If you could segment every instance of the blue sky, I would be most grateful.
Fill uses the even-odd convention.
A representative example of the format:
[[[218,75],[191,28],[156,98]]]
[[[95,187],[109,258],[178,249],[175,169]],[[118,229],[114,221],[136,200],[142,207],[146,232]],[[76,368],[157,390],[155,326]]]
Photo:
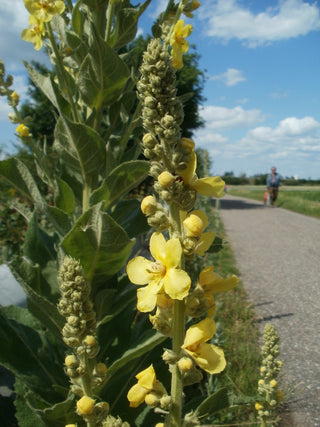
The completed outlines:
[[[274,164],[281,175],[320,179],[320,94],[319,90],[320,70],[320,3],[316,1],[296,0],[241,0],[202,0],[193,20],[184,19],[195,27],[193,32],[188,41],[194,43],[201,58],[198,66],[207,72],[204,90],[205,102],[201,107],[201,114],[207,125],[195,133],[194,139],[197,145],[207,149],[211,156],[214,174],[222,174],[226,171],[232,171],[236,174],[245,173],[249,175],[268,172]],[[8,71],[14,74],[18,93],[25,93],[26,78],[23,70],[22,59],[43,61],[45,57],[34,50],[32,45],[20,40],[21,29],[28,26],[28,16],[24,9],[22,0],[1,0],[0,11],[0,43],[0,57],[5,61]],[[0,142],[8,151],[15,140],[14,133],[15,127],[7,121],[8,108],[0,102]],[[140,32],[146,33],[158,11],[166,4],[166,0],[153,0],[140,25]]]

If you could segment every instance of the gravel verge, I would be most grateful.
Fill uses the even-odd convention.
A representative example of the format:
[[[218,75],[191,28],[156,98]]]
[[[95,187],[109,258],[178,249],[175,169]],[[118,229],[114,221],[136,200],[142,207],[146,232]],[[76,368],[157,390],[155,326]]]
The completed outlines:
[[[220,202],[220,214],[226,230],[227,237],[233,249],[242,281],[250,299],[255,307],[261,332],[266,323],[271,323],[277,328],[280,339],[280,355],[279,360],[283,361],[282,384],[291,390],[289,397],[289,418],[280,425],[302,427],[320,426],[320,332],[319,323],[320,301],[320,220],[277,208],[266,207],[262,204],[253,200],[226,195]]]

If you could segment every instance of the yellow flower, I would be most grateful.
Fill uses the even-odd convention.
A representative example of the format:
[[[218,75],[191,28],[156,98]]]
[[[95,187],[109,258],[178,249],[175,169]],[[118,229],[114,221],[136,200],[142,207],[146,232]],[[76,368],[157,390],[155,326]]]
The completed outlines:
[[[32,15],[30,15],[29,18],[29,23],[31,27],[27,29],[22,30],[21,35],[22,39],[28,42],[32,42],[36,50],[38,50],[42,47],[43,41],[43,39],[45,35],[44,22],[40,20]]]
[[[219,275],[213,271],[215,267],[211,266],[206,268],[202,270],[199,276],[199,285],[203,288],[205,292],[223,292],[228,291],[234,288],[238,284],[239,280],[237,276],[233,275],[224,279]]]
[[[85,395],[77,402],[77,408],[80,415],[90,415],[93,411],[95,400]]]
[[[65,10],[65,6],[64,1],[60,0],[23,0],[26,8],[32,16],[43,22],[48,22],[52,19],[54,15],[60,15]]]
[[[28,127],[23,124],[19,124],[21,125],[17,126],[16,131],[19,135],[19,136],[23,138],[23,137],[27,137],[30,136],[29,129]]]
[[[150,392],[155,391],[161,395],[166,393],[165,389],[161,382],[157,381],[154,369],[152,363],[150,366],[136,375],[136,379],[139,381],[128,391],[127,398],[130,403],[130,407],[138,407],[142,403],[143,403],[146,397]]]
[[[256,403],[255,404],[255,408],[258,412],[259,411],[263,409],[263,405],[260,405],[262,404],[258,402]]]
[[[161,187],[165,188],[171,185],[174,180],[174,176],[169,172],[167,171],[163,171],[158,177],[158,181],[161,186]]]
[[[275,388],[277,385],[277,381],[273,379],[273,380],[270,381],[270,384],[272,388]]]
[[[214,319],[207,318],[192,326],[187,330],[183,346],[182,347],[187,354],[192,357],[197,365],[202,369],[211,374],[216,374],[222,372],[226,366],[226,362],[223,350],[215,345],[205,343],[212,338],[216,330]]]
[[[193,29],[191,24],[184,25],[184,20],[179,20],[175,25],[173,32],[170,38],[170,44],[172,47],[172,55],[173,59],[172,64],[175,69],[179,69],[183,67],[182,55],[188,51],[189,45],[185,38],[191,34]]]
[[[183,179],[185,185],[188,186],[196,191],[200,194],[207,196],[215,197],[219,198],[224,196],[224,189],[225,183],[219,176],[213,177],[208,177],[199,179],[195,173],[197,164],[196,154],[193,151],[186,169],[177,172]]]
[[[195,247],[194,253],[204,257],[205,252],[209,249],[215,237],[216,233],[212,232],[202,233],[208,225],[208,220],[207,216],[203,211],[199,210],[192,211],[184,220],[184,214],[181,214],[181,218],[183,222],[184,229],[186,237],[199,237]]]
[[[151,196],[147,196],[142,200],[141,205],[141,209],[142,213],[146,215],[150,215],[155,213],[157,209],[157,203],[156,199],[153,196],[149,195]]]
[[[164,237],[161,233],[153,233],[150,240],[150,250],[151,254],[155,260],[155,262],[140,256],[133,259],[127,264],[127,273],[131,282],[137,285],[148,285],[143,288],[139,288],[137,292],[137,297],[138,301],[137,306],[138,310],[142,312],[148,312],[153,310],[156,305],[157,300],[157,296],[163,289],[170,298],[175,299],[182,300],[187,296],[191,284],[191,280],[187,273],[179,268],[182,254],[182,249],[179,239],[175,238],[166,241]]]

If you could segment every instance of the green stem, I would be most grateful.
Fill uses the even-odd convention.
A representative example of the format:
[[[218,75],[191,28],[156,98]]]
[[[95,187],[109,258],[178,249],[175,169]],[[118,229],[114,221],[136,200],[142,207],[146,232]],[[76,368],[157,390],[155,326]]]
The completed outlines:
[[[172,402],[169,415],[165,425],[172,427],[181,427],[182,409],[182,404],[183,386],[181,373],[177,365],[173,365],[172,369],[171,388],[171,396]],[[173,313],[173,326],[172,349],[175,354],[179,355],[181,351],[181,346],[183,345],[185,334],[185,301],[174,300]],[[180,212],[178,207],[174,202],[170,207],[170,218],[171,224],[170,237],[174,237],[181,236],[181,229]],[[184,268],[184,260],[182,256],[180,268]]]
[[[83,191],[82,208],[82,213],[85,213],[89,208],[89,201],[92,190],[92,188],[90,184],[86,182],[85,183],[83,187]]]
[[[77,108],[73,101],[73,96],[71,92],[70,88],[68,84],[68,80],[66,72],[61,55],[60,54],[51,26],[49,21],[47,24],[46,22],[46,28],[48,32],[50,42],[55,55],[57,61],[57,65],[59,68],[61,73],[60,74],[63,81],[61,82],[63,86],[63,88],[67,91],[69,102],[70,102],[73,114],[73,119],[79,122],[81,122],[80,121]]]

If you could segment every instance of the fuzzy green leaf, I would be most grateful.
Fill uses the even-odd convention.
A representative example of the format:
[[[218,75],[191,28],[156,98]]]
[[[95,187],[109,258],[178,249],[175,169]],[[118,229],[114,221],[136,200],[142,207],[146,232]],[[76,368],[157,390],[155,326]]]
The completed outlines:
[[[217,412],[228,407],[229,407],[228,387],[227,389],[226,387],[219,390],[213,394],[209,396],[200,404],[196,410],[196,415],[200,418],[204,418],[204,419]]]
[[[38,72],[26,62],[24,62],[30,77],[33,82],[46,96],[50,101],[57,109],[59,111],[64,114],[68,115],[70,111],[70,106],[66,100],[61,94],[59,90],[56,86],[52,81],[50,76],[44,76]]]
[[[91,204],[95,204],[101,201],[104,201],[104,208],[106,208],[114,201],[130,191],[131,189],[135,187],[147,176],[150,165],[148,161],[137,160],[123,163],[111,171],[111,172],[100,187],[93,193],[90,199]]]
[[[68,255],[79,260],[85,272],[86,278],[96,284],[103,282],[106,278],[111,276],[119,271],[124,265],[131,252],[132,248],[134,244],[134,240],[130,240],[126,232],[106,213],[101,211],[101,203],[94,206],[84,213],[78,220],[71,231],[67,234],[62,242],[62,246]]]
[[[150,351],[155,347],[167,338],[158,332],[152,332],[152,336],[148,335],[147,338],[137,344],[137,346],[126,351],[120,358],[113,362],[109,368],[108,366],[107,376],[108,378],[115,374],[116,372],[131,361],[137,358]]]
[[[70,168],[80,172],[86,182],[90,182],[91,177],[98,174],[100,168],[104,163],[104,154],[103,143],[99,134],[89,127],[83,124],[72,122],[66,118],[60,117],[57,123],[55,131],[55,147],[61,157]]]
[[[55,198],[55,203],[58,208],[70,215],[72,214],[75,206],[75,197],[73,192],[69,185],[64,181],[61,179],[57,177],[57,192]]]
[[[223,249],[223,238],[222,240],[219,236],[215,236],[215,238],[211,245],[207,251],[209,253],[217,253]]]
[[[57,337],[61,340],[61,330],[66,320],[58,312],[56,304],[52,302],[53,298],[56,302],[56,290],[52,285],[51,287],[43,274],[47,267],[41,270],[40,270],[39,266],[33,266],[25,259],[14,259],[10,265],[10,268],[14,276],[20,284],[28,298],[28,307],[31,313],[38,319]],[[52,272],[56,279],[58,271],[55,268]]]
[[[113,47],[117,49],[128,44],[130,42],[136,37],[137,29],[138,19],[148,6],[152,0],[147,0],[137,9],[130,7],[124,7],[120,8],[115,20],[115,25],[112,34],[111,38],[110,43]],[[131,2],[127,2],[129,6]]]
[[[51,389],[52,384],[58,383],[64,376],[62,367],[59,367],[58,361],[54,361],[50,348],[48,348],[40,322],[26,309],[20,307],[11,306],[7,307],[0,307],[0,363],[17,376],[31,389],[35,392],[43,396],[56,397],[57,395],[55,391]]]
[[[150,228],[147,221],[146,217],[142,214],[139,200],[133,199],[129,199],[118,202],[114,210],[112,210],[111,215],[115,220],[119,224],[123,227],[129,236],[130,237],[136,237],[144,233],[148,232]]]
[[[111,103],[117,99],[130,76],[129,70],[126,65],[114,50],[98,35],[92,30],[94,43],[90,47],[90,52],[82,63],[79,73],[78,82],[79,89],[83,98],[87,105],[98,110],[103,106]]]

